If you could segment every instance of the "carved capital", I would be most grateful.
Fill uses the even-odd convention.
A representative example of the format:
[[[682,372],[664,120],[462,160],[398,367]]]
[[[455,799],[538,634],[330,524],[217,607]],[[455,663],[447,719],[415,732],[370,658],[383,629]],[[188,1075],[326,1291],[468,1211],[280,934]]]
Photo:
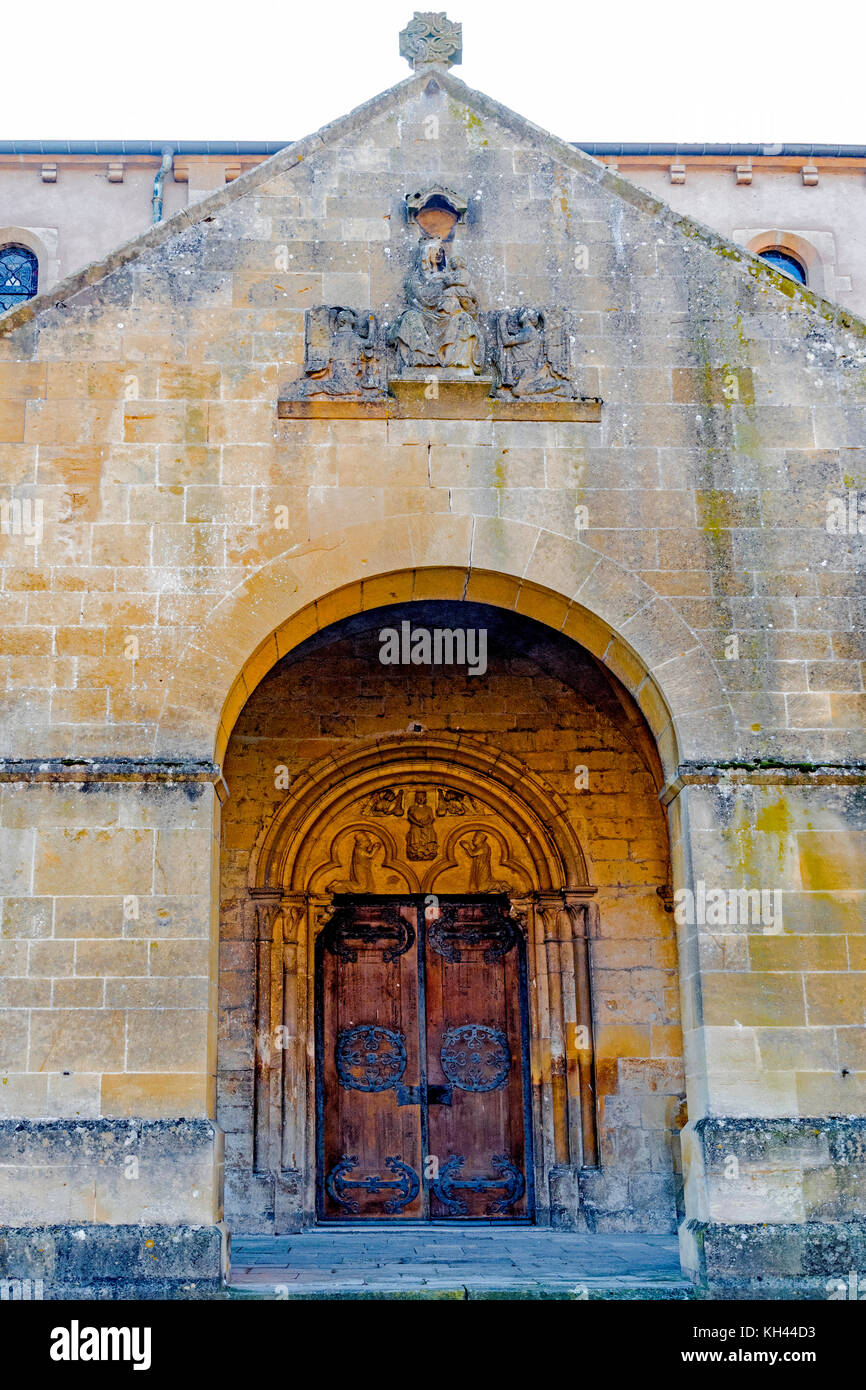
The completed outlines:
[[[546,891],[534,894],[536,912],[540,917],[543,928],[543,935],[545,942],[559,941],[558,922],[559,915],[563,909],[563,894],[558,891]]]
[[[249,908],[253,926],[253,935],[258,942],[273,941],[275,923],[280,913],[280,897],[278,893],[270,891],[252,890]]]
[[[297,944],[301,925],[307,910],[307,898],[305,894],[299,893],[291,893],[282,895],[280,902],[283,921],[283,941],[287,944]]]
[[[571,923],[572,935],[574,939],[591,938],[598,934],[598,911],[594,896],[597,890],[587,887],[579,889],[568,889],[563,891],[563,904]]]

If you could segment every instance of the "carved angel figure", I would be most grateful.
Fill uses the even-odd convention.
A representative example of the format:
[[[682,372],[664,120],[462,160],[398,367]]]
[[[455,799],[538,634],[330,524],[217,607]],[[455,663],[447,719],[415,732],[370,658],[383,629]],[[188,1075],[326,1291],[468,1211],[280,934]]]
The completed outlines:
[[[363,814],[370,814],[382,816],[402,816],[404,812],[403,798],[404,794],[402,789],[390,788],[386,787],[373,793],[363,805]]]
[[[305,328],[305,376],[296,385],[297,394],[308,397],[317,395],[362,397],[382,390],[378,362],[379,352],[377,319],[372,313],[363,314],[346,307],[321,306],[307,312]]]
[[[520,398],[541,394],[572,400],[577,393],[569,378],[569,352],[568,338],[561,311],[544,311],[540,309],[522,308],[516,311],[502,311],[496,315],[497,362],[501,378],[500,391],[508,391],[513,397]]]
[[[476,811],[476,805],[472,797],[467,793],[448,787],[440,787],[437,791],[437,804],[436,813],[438,817],[449,816],[464,816],[470,811]]]

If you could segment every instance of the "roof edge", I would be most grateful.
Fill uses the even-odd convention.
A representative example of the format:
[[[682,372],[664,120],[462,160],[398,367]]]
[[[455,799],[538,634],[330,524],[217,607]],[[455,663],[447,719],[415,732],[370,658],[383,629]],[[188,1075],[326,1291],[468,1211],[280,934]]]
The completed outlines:
[[[660,218],[667,226],[692,239],[698,239],[728,261],[742,262],[749,273],[818,312],[825,321],[866,336],[866,322],[842,306],[821,297],[777,271],[748,250],[701,223],[682,214],[612,170],[599,159],[537,125],[486,94],[474,90],[443,66],[430,65],[265,160],[220,190],[120,246],[109,255],[69,275],[54,288],[0,315],[0,335],[4,336],[27,324],[46,309],[63,306],[65,301],[188,228],[209,219],[250,190],[289,170],[361,125],[383,113],[402,96],[429,84],[431,79],[454,98],[517,134],[523,140],[542,148],[565,165],[574,168],[646,214]]]
[[[198,155],[221,156],[271,156],[296,143],[289,139],[233,141],[229,140],[22,140],[0,141],[0,156],[150,156],[159,159],[166,146],[181,157]],[[572,146],[595,157],[625,158],[647,156],[787,158],[866,158],[866,145],[787,143],[667,142],[590,142],[570,140]]]

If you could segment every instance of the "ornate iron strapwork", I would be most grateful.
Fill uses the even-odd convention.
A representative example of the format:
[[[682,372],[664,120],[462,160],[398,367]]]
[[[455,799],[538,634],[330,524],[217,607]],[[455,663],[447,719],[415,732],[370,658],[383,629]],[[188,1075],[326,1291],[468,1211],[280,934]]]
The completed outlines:
[[[433,1193],[452,1215],[466,1215],[469,1207],[460,1197],[455,1195],[455,1189],[461,1189],[478,1192],[502,1190],[502,1195],[489,1203],[486,1210],[487,1215],[503,1214],[521,1198],[525,1190],[525,1178],[505,1154],[497,1154],[491,1160],[493,1168],[499,1176],[491,1178],[465,1178],[460,1176],[465,1160],[464,1155],[452,1155],[441,1168],[438,1177],[432,1184]]]
[[[507,1037],[502,1031],[483,1025],[470,1023],[446,1030],[442,1037],[440,1060],[443,1072],[453,1085],[463,1090],[477,1092],[490,1091],[504,1086],[511,1066],[511,1055]]]
[[[352,1214],[357,1214],[359,1210],[358,1201],[346,1195],[349,1189],[358,1189],[374,1194],[382,1191],[395,1190],[395,1195],[384,1202],[384,1213],[397,1214],[417,1197],[420,1187],[420,1181],[413,1169],[395,1156],[386,1157],[386,1167],[395,1177],[388,1178],[375,1175],[364,1178],[349,1179],[345,1175],[358,1166],[358,1156],[346,1155],[330,1170],[325,1179],[325,1187],[332,1199]]]
[[[458,907],[449,905],[442,908],[438,917],[428,923],[427,938],[430,945],[440,956],[452,963],[460,963],[466,950],[483,948],[485,962],[493,962],[503,959],[519,940],[519,929],[515,920],[499,909],[486,909],[482,920],[458,919]]]
[[[18,246],[6,246],[0,252],[0,311],[6,310],[34,296],[37,292],[38,274],[38,264],[36,256],[25,248]]]
[[[405,1040],[401,1033],[376,1025],[365,1024],[339,1031],[335,1050],[335,1063],[339,1079],[344,1088],[368,1092],[378,1092],[392,1088],[400,1081],[407,1063]]]
[[[378,910],[374,919],[360,921],[354,908],[346,906],[337,908],[322,933],[323,943],[330,952],[345,962],[356,962],[358,948],[373,949],[383,947],[382,958],[384,962],[391,962],[407,952],[415,942],[415,931],[413,925],[395,907],[385,906]]]

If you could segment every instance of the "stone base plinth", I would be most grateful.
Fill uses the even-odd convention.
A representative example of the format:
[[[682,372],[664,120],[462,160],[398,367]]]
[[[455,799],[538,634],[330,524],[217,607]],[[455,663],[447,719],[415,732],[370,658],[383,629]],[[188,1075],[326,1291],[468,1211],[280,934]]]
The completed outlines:
[[[854,1116],[798,1118],[705,1117],[687,1126],[682,1136],[688,1218],[679,1231],[683,1267],[696,1284],[714,1298],[772,1298],[859,1299],[866,1291],[866,1118]]]
[[[804,1222],[841,1223],[866,1219],[866,1116],[820,1116],[791,1118],[733,1117],[705,1117],[687,1125],[681,1135],[687,1213],[693,1220],[735,1224],[772,1223],[797,1225]]]
[[[858,1220],[847,1223],[755,1224],[731,1224],[691,1221],[682,1224],[679,1235],[682,1268],[705,1295],[715,1299],[772,1299],[861,1300],[866,1294],[866,1221]]]
[[[209,1226],[221,1219],[223,1133],[212,1121],[203,1118],[159,1120],[132,1117],[125,1119],[0,1120],[0,1225],[28,1226],[81,1224]]]
[[[22,1227],[0,1226],[0,1290],[5,1298],[59,1300],[194,1299],[214,1297],[225,1286],[229,1264],[229,1237],[223,1226],[70,1224]]]

